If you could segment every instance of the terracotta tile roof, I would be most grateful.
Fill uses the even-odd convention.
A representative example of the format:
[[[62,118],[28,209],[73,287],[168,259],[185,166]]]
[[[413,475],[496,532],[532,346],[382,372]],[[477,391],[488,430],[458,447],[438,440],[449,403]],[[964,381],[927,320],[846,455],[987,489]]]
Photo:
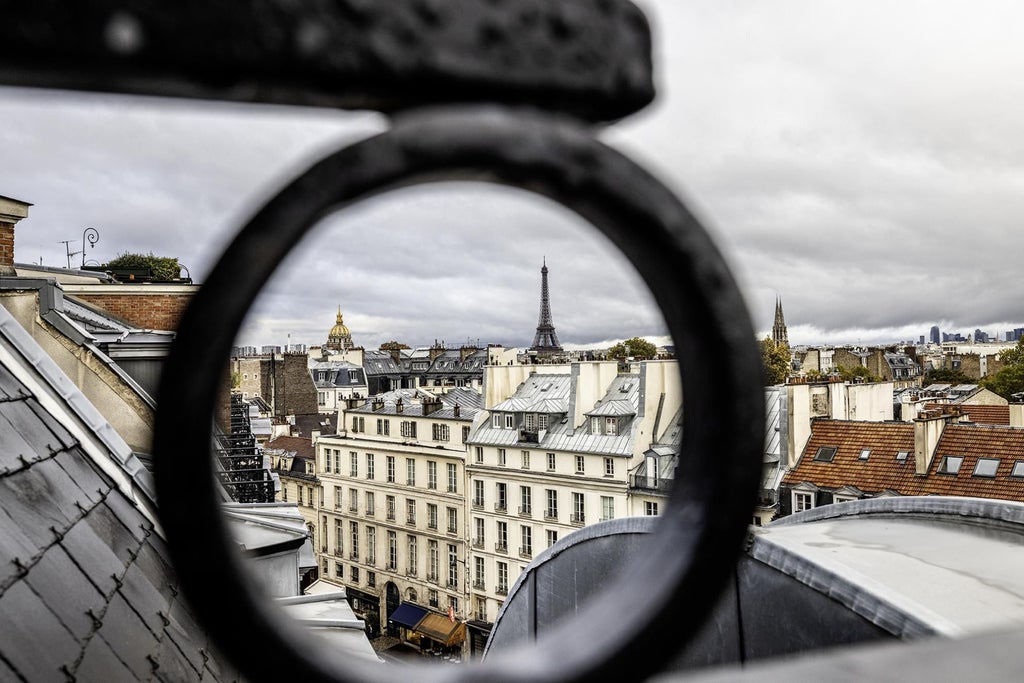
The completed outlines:
[[[806,481],[820,488],[833,490],[848,486],[857,487],[870,496],[889,489],[903,495],[952,495],[1002,499],[1024,502],[1024,477],[1010,477],[1015,461],[1024,462],[1024,429],[998,425],[954,423],[945,426],[927,475],[916,475],[914,456],[914,425],[910,423],[878,423],[834,420],[815,420],[812,424],[812,434],[796,466],[786,474],[782,486],[793,487]],[[1000,460],[993,477],[973,476],[979,460],[988,458]],[[958,474],[939,473],[945,456],[962,457]],[[836,447],[837,451],[831,462],[816,461],[815,456],[820,447]],[[901,462],[895,458],[896,451],[909,451],[908,457]],[[859,460],[860,452],[867,447],[872,450],[867,460]]]
[[[849,485],[855,486],[870,495],[889,489],[903,493],[913,480],[915,471],[914,456],[914,428],[912,423],[815,420],[812,424],[812,433],[796,466],[787,473],[783,481],[783,486],[794,486],[807,481],[821,488],[836,489]],[[831,462],[814,460],[819,448],[836,447],[837,451]],[[897,461],[896,454],[900,451],[909,452],[905,460]],[[864,448],[871,451],[866,460],[859,459]]]
[[[1024,501],[1024,477],[1009,477],[1015,461],[1024,461],[1024,429],[989,425],[951,424],[946,427],[940,439],[927,478],[922,478],[917,493],[921,495],[958,495]],[[997,458],[999,462],[995,477],[985,477],[973,476],[978,460],[984,458]],[[946,455],[963,457],[959,472],[954,475],[937,473]]]
[[[316,456],[315,449],[312,443],[311,437],[305,436],[301,437],[285,436],[278,436],[267,442],[267,448],[278,449],[295,452],[296,456],[314,461]]]
[[[1009,425],[1009,405],[973,405],[960,403],[955,405],[968,415],[969,421],[980,424],[993,425]],[[925,405],[925,410],[932,410],[941,409],[943,404],[937,403],[929,403]]]

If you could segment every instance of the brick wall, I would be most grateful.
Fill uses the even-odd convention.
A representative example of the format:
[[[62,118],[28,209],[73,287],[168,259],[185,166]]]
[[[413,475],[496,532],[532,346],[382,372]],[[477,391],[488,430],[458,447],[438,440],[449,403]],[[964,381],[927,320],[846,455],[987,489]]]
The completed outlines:
[[[0,274],[14,274],[14,234],[15,224],[11,222],[0,221]]]
[[[167,294],[138,292],[129,294],[73,293],[74,297],[105,310],[112,315],[140,328],[159,330],[175,330],[185,309],[192,298],[192,293]]]

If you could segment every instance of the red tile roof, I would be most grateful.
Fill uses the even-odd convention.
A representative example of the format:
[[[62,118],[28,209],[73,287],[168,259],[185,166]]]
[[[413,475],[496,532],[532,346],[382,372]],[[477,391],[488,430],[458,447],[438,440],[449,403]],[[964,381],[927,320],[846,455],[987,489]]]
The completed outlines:
[[[283,436],[279,436],[267,442],[266,447],[274,449],[282,449],[286,451],[294,451],[297,457],[301,457],[315,460],[315,449],[312,443],[311,437],[305,436],[301,437]]]
[[[968,415],[969,420],[974,423],[992,425],[1010,425],[1009,405],[975,405],[959,403],[955,405]],[[943,404],[937,403],[929,403],[925,405],[925,410],[941,409]]]
[[[904,495],[953,495],[1003,499],[1024,502],[1024,477],[1010,477],[1015,461],[1024,462],[1024,429],[998,425],[952,423],[945,427],[926,475],[916,475],[914,455],[914,425],[910,423],[878,423],[816,419],[812,424],[812,434],[797,464],[784,478],[783,485],[791,487],[806,481],[824,489],[838,489],[844,486],[855,486],[870,496],[889,489]],[[978,459],[995,458],[999,463],[994,477],[974,476]],[[945,456],[963,457],[958,474],[939,474]],[[813,460],[820,447],[837,447],[837,452],[831,463]],[[895,458],[896,451],[909,451],[908,457],[901,462]],[[867,460],[860,460],[859,455],[864,448],[872,449]]]

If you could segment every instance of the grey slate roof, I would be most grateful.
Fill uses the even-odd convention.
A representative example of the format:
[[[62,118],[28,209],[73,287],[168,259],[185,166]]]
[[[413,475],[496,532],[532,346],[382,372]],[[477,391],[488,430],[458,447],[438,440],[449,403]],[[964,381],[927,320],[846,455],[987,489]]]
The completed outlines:
[[[434,394],[418,389],[399,389],[374,396],[372,400],[360,407],[346,411],[351,414],[366,415],[382,415],[404,417],[424,417],[422,403],[416,402],[425,398],[433,398]],[[430,418],[459,420],[471,422],[482,407],[482,396],[473,390],[465,388],[458,388],[443,394],[438,394],[443,407],[429,414]],[[384,406],[374,411],[373,406],[376,401],[382,401]],[[399,398],[402,402],[402,413],[397,412],[397,404]],[[454,410],[457,404],[461,414],[456,418]]]
[[[309,371],[315,385],[318,389],[357,387],[365,387],[367,383],[364,368],[346,361],[312,361],[309,365]],[[325,373],[325,378],[321,381],[320,377],[321,373]]]
[[[500,412],[566,413],[568,409],[568,405],[570,386],[570,376],[566,374],[534,374],[521,384],[510,398],[494,406],[491,411]]]
[[[0,345],[4,359],[0,366],[0,619],[5,637],[0,638],[0,680],[54,681],[193,680],[233,680],[237,675],[215,654],[178,591],[167,548],[153,524],[151,509],[146,509],[148,473],[109,427],[95,423],[96,412],[4,309],[0,307]]]

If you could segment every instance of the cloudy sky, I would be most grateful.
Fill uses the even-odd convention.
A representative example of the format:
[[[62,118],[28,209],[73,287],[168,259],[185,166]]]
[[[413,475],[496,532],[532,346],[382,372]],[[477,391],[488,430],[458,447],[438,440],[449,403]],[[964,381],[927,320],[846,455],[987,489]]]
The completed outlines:
[[[602,133],[602,138],[640,161],[688,200],[712,231],[735,271],[758,330],[770,329],[776,294],[782,297],[794,343],[870,343],[915,339],[937,323],[943,330],[1003,332],[1024,322],[1018,291],[1024,212],[1024,44],[1018,37],[1024,10],[1013,2],[831,2],[824,0],[649,0],[640,3],[654,23],[659,96],[654,106]],[[474,341],[529,345],[537,322],[541,260],[548,259],[555,326],[564,345],[587,347],[638,334],[663,341],[664,325],[635,274],[586,224],[546,201],[511,190],[468,184],[403,190],[330,218],[289,258],[252,311],[241,343],[321,343],[340,304],[357,343],[371,347],[393,338],[414,345]],[[387,121],[373,114],[63,94],[0,88],[0,193],[35,204],[17,229],[16,260],[66,266],[65,239],[78,251],[84,227],[97,227],[101,239],[85,256],[101,262],[127,251],[177,256],[201,283],[226,243],[260,201],[318,156],[383,129]]]

